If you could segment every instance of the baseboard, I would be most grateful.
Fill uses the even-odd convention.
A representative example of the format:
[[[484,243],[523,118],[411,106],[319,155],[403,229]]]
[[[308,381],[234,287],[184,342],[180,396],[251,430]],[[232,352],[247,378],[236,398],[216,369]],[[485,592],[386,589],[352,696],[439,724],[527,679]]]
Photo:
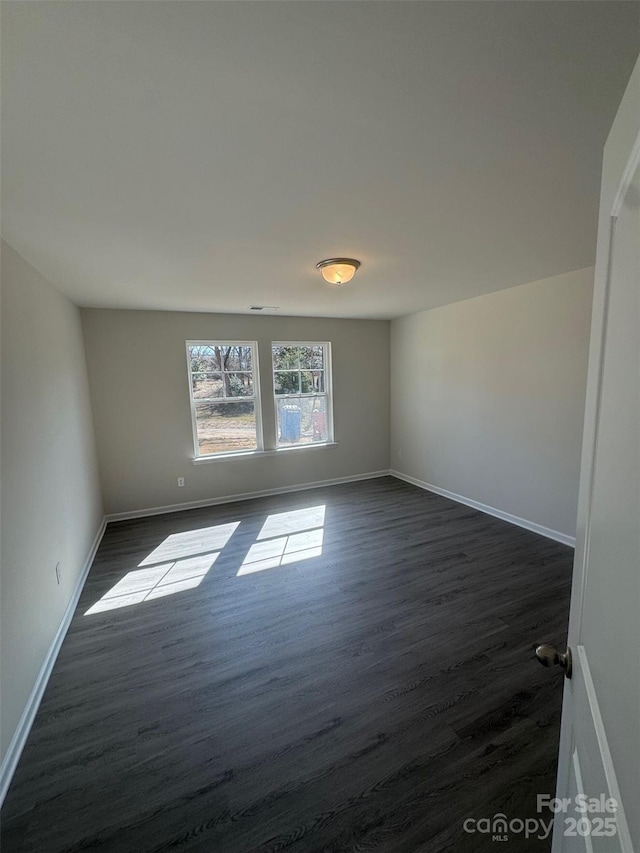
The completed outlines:
[[[111,514],[106,516],[106,523],[124,520],[133,519],[205,507],[294,492],[352,482],[362,481],[391,475],[389,470],[374,472],[300,484],[246,493],[225,496],[217,498],[194,501]]]
[[[103,518],[84,563],[83,567],[54,638],[42,666],[0,768],[0,805],[2,805],[37,712],[61,646],[76,608],[79,598],[96,553],[106,528],[106,518]]]
[[[389,475],[428,491],[473,508],[482,512],[571,547],[575,547],[575,538],[528,520],[449,491],[394,470],[390,470]]]

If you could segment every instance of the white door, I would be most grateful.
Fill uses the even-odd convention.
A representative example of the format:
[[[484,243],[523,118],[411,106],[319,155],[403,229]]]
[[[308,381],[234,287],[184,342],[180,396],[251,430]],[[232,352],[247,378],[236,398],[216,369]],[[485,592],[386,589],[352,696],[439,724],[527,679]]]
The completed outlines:
[[[640,853],[640,486],[640,64],[638,60],[612,129],[604,153],[592,328],[575,559],[568,641],[573,661],[572,678],[565,680],[557,794],[553,841],[553,853],[615,851],[619,853]]]

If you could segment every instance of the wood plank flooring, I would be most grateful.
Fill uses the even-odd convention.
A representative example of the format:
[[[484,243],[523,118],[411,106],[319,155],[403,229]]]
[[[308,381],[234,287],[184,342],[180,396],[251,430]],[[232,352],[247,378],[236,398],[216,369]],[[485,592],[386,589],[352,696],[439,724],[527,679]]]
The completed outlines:
[[[361,851],[384,853],[437,853],[493,850],[548,851],[551,842],[516,834],[499,844],[486,835],[464,833],[463,820],[503,813],[510,819],[536,817],[536,793],[554,792],[562,685],[561,674],[541,668],[532,655],[536,643],[565,641],[573,550],[392,478],[380,479],[112,524],[107,529],[2,810],[2,853],[202,851],[208,853],[307,853]]]

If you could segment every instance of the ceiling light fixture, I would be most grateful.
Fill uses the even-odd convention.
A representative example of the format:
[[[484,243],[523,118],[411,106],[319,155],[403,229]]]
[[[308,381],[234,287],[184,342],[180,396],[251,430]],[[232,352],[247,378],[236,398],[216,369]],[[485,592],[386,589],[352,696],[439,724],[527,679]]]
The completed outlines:
[[[354,276],[360,265],[360,261],[349,258],[331,258],[317,263],[316,266],[325,280],[330,284],[335,285],[341,285],[350,281]]]

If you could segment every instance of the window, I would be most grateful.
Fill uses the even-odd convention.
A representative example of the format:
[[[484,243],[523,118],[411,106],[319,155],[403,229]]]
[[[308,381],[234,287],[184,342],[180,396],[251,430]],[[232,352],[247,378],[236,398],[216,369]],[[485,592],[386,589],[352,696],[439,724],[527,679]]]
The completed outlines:
[[[299,446],[332,441],[331,368],[330,343],[278,342],[272,344],[273,374],[277,422],[277,444],[279,448]]]
[[[257,384],[257,345],[252,342],[187,342],[190,393],[196,457],[261,450],[261,427],[259,398]]]

